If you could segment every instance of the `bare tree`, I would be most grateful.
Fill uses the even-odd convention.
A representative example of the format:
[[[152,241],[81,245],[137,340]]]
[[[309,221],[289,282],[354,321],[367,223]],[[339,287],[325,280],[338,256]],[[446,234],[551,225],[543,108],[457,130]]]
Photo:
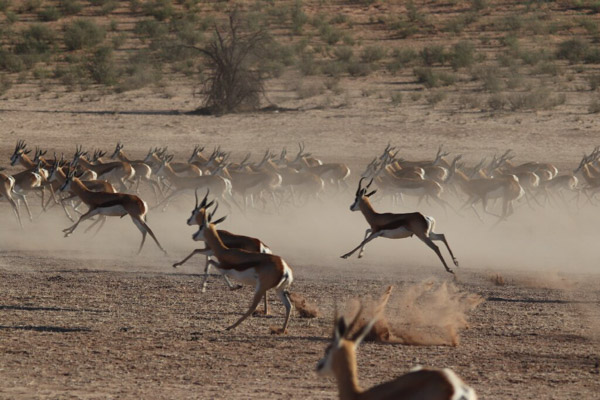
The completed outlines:
[[[223,27],[215,26],[213,39],[203,47],[195,47],[207,58],[207,66],[210,71],[209,75],[204,81],[204,93],[206,97],[202,112],[213,114],[222,114],[243,111],[257,110],[260,106],[260,99],[264,92],[264,77],[261,71],[261,63],[265,61],[264,57],[267,53],[267,45],[272,42],[270,35],[263,29],[250,29],[238,11],[234,9],[229,15],[228,23]]]

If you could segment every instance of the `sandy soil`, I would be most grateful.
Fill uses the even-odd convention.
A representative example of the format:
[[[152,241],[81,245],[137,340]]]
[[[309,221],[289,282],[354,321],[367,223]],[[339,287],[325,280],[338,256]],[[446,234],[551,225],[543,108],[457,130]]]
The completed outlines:
[[[200,293],[201,258],[175,270],[170,265],[197,246],[189,239],[193,229],[185,225],[193,200],[186,197],[165,212],[151,211],[148,221],[170,254],[165,258],[150,241],[139,258],[133,255],[141,237],[129,220],[110,220],[96,238],[79,230],[65,240],[60,231],[70,223],[56,208],[43,215],[35,199],[35,220],[20,231],[5,201],[0,203],[0,294],[0,398],[336,398],[335,382],[317,377],[314,369],[328,342],[334,305],[360,295],[378,296],[389,283],[396,286],[394,297],[423,280],[452,281],[432,252],[414,239],[373,242],[363,259],[339,260],[339,256],[359,242],[366,227],[361,215],[348,210],[354,191],[332,195],[325,203],[273,213],[230,214],[225,228],[260,237],[291,264],[295,277],[294,290],[317,304],[324,315],[316,319],[293,318],[288,336],[270,336],[268,327],[282,324],[283,306],[271,295],[272,317],[252,317],[232,332],[222,331],[245,311],[253,289],[229,292],[221,278],[211,277],[207,293]],[[445,233],[462,264],[455,285],[464,292],[482,296],[486,300],[468,315],[470,328],[460,332],[459,346],[411,346],[365,343],[358,353],[360,381],[365,387],[394,378],[416,365],[452,368],[485,399],[594,399],[600,392],[600,294],[597,267],[598,217],[596,207],[531,209],[522,203],[512,219],[492,230],[493,218],[481,225],[473,215],[458,215],[425,205],[419,209],[436,217],[438,230]],[[103,97],[89,103],[75,94],[24,97],[0,103],[0,165],[8,168],[8,158],[18,138],[54,151],[72,153],[76,144],[112,150],[118,139],[134,157],[141,157],[150,146],[167,145],[183,159],[197,142],[210,148],[218,143],[238,156],[251,149],[257,159],[266,149],[294,148],[301,139],[316,157],[349,162],[355,174],[389,142],[400,147],[402,156],[409,159],[430,158],[440,143],[454,153],[463,153],[469,162],[513,147],[520,160],[555,161],[563,170],[575,168],[583,151],[590,151],[597,139],[598,121],[574,108],[534,114],[453,114],[421,106],[392,107],[379,100],[360,97],[358,87],[347,108],[273,114],[250,114],[215,118],[177,114],[195,107],[184,87],[170,98],[143,93]],[[287,98],[284,92],[274,96],[276,101]],[[412,202],[396,211],[415,208]],[[380,201],[378,209],[391,207]]]

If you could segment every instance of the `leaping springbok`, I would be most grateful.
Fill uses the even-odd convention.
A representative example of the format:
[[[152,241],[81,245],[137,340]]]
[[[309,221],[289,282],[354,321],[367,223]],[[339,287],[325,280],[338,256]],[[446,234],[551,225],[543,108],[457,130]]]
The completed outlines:
[[[209,264],[215,266],[221,273],[229,275],[242,283],[255,284],[255,291],[252,303],[247,312],[232,325],[226,330],[234,329],[255,311],[261,300],[268,290],[274,289],[286,310],[286,314],[282,329],[274,333],[285,333],[293,307],[288,290],[293,281],[292,270],[282,258],[272,254],[252,252],[241,249],[226,247],[216,228],[217,224],[223,221],[225,217],[212,222],[213,213],[204,213],[204,219],[198,230],[193,236],[194,240],[201,240],[206,242],[207,248],[195,251],[204,254],[214,254],[218,261],[209,260]]]
[[[434,232],[435,222],[434,218],[429,216],[425,216],[418,212],[398,214],[390,213],[377,213],[372,206],[368,198],[376,193],[376,189],[367,194],[367,192],[373,181],[372,179],[367,186],[362,188],[362,181],[366,178],[361,178],[356,194],[355,202],[349,207],[351,211],[361,211],[371,227],[365,231],[365,239],[355,248],[341,257],[346,259],[358,250],[360,250],[358,257],[361,258],[366,244],[377,237],[382,237],[394,239],[400,239],[414,236],[415,235],[431,248],[436,253],[448,272],[453,273],[445,261],[437,245],[433,243],[434,240],[443,242],[446,246],[450,254],[455,265],[459,265],[450,248],[444,234]]]
[[[225,245],[230,248],[242,249],[250,252],[272,254],[271,249],[258,239],[246,236],[238,235],[232,233],[224,230],[217,230],[218,234]],[[198,194],[196,189],[195,195],[196,203],[190,217],[187,221],[188,226],[198,225],[199,226],[203,223],[205,215],[210,207],[214,204],[214,200],[207,203],[208,199],[209,189],[201,202],[198,201]],[[196,254],[206,254],[206,261],[202,286],[202,293],[206,292],[207,278],[208,280],[209,259],[215,255],[207,253],[202,249],[198,249],[193,251],[185,258],[179,262],[174,263],[173,266],[175,268],[185,263]],[[226,274],[223,276],[230,289],[234,290],[239,288],[231,284]],[[265,307],[265,315],[268,315],[267,294],[265,293],[264,301]],[[216,212],[216,207],[213,212]]]
[[[72,226],[63,230],[65,237],[69,237],[81,222],[96,215],[105,216],[117,216],[122,217],[129,215],[133,222],[143,235],[142,241],[138,251],[138,255],[141,251],[146,239],[148,232],[163,253],[167,254],[156,238],[153,232],[147,224],[145,218],[148,208],[147,204],[137,196],[123,193],[95,192],[90,191],[79,179],[75,177],[75,170],[73,167],[66,177],[64,184],[60,187],[60,191],[70,191],[78,195],[83,202],[89,206],[89,210],[79,218],[79,220]]]
[[[349,325],[348,325],[343,317],[334,319],[332,343],[325,349],[325,355],[317,364],[317,373],[322,376],[330,376],[336,378],[340,400],[382,400],[389,399],[418,400],[477,400],[477,396],[474,390],[466,384],[450,369],[422,369],[414,370],[391,381],[374,386],[366,390],[361,389],[358,382],[356,355],[356,350],[362,341],[372,328],[379,317],[391,291],[391,286],[377,308],[375,316],[362,328],[355,333],[362,309],[358,313]]]

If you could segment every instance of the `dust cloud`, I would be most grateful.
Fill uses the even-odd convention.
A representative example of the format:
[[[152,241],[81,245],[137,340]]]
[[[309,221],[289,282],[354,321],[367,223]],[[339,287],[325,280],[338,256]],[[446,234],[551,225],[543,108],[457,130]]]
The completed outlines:
[[[442,345],[457,346],[460,342],[460,331],[468,327],[468,314],[484,301],[480,295],[463,292],[450,282],[438,283],[428,280],[396,291],[396,296],[392,296],[383,312],[365,339],[380,342],[424,346]],[[363,327],[378,313],[374,311],[382,301],[367,298],[360,302],[354,298],[348,305],[346,314],[356,316],[361,302],[363,308],[358,326]]]
[[[582,204],[577,208],[574,202],[562,207],[551,206],[531,208],[524,200],[516,204],[514,216],[496,225],[498,218],[484,213],[482,223],[470,209],[454,212],[408,198],[404,204],[394,204],[376,194],[373,198],[374,208],[380,212],[411,212],[417,210],[436,219],[435,231],[445,235],[460,264],[455,270],[460,277],[461,270],[476,271],[486,274],[498,273],[507,278],[511,272],[530,272],[532,279],[521,284],[531,286],[536,280],[549,279],[548,271],[560,274],[554,286],[560,286],[562,277],[574,282],[573,275],[598,272],[596,244],[600,239],[600,215],[594,205]],[[376,278],[394,270],[402,280],[403,272],[418,269],[428,274],[448,277],[435,253],[415,237],[402,240],[377,239],[366,245],[363,259],[358,259],[356,253],[349,260],[341,260],[340,256],[357,246],[363,239],[368,226],[360,212],[351,212],[349,208],[354,199],[354,184],[345,192],[330,190],[321,201],[313,201],[302,207],[294,207],[287,200],[279,210],[268,203],[266,207],[244,213],[234,206],[229,210],[223,203],[216,214],[229,216],[218,228],[259,238],[277,254],[283,257],[293,269],[307,265],[322,266],[324,270],[363,269],[368,276]],[[0,232],[0,247],[6,251],[24,251],[52,253],[54,257],[79,258],[95,265],[93,260],[115,260],[111,268],[127,268],[136,267],[155,270],[171,270],[172,263],[185,257],[190,251],[204,245],[190,238],[197,228],[185,225],[195,201],[192,192],[180,196],[167,209],[153,208],[153,196],[147,187],[140,196],[149,203],[148,223],[169,255],[165,258],[149,236],[140,257],[135,256],[142,236],[129,218],[109,217],[102,231],[83,233],[92,222],[84,221],[71,237],[64,238],[61,230],[72,225],[58,205],[42,213],[37,196],[29,196],[34,218],[33,222],[28,221],[25,208],[20,207],[25,229],[21,231],[7,202],[0,199],[0,213],[3,217],[3,226]],[[177,270],[183,272],[197,271],[203,261],[198,256]],[[456,209],[460,209],[461,201],[446,193],[447,199]],[[444,245],[438,242],[444,257],[451,267],[451,259]],[[501,204],[490,206],[492,211],[498,212]]]

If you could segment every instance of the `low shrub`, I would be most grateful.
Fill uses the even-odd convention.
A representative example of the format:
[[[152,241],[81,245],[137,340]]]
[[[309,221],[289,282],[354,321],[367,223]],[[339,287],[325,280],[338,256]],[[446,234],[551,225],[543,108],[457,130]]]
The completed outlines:
[[[106,35],[106,31],[91,20],[85,19],[76,19],[64,27],[64,41],[65,45],[68,50],[75,50],[92,47],[102,43]]]

